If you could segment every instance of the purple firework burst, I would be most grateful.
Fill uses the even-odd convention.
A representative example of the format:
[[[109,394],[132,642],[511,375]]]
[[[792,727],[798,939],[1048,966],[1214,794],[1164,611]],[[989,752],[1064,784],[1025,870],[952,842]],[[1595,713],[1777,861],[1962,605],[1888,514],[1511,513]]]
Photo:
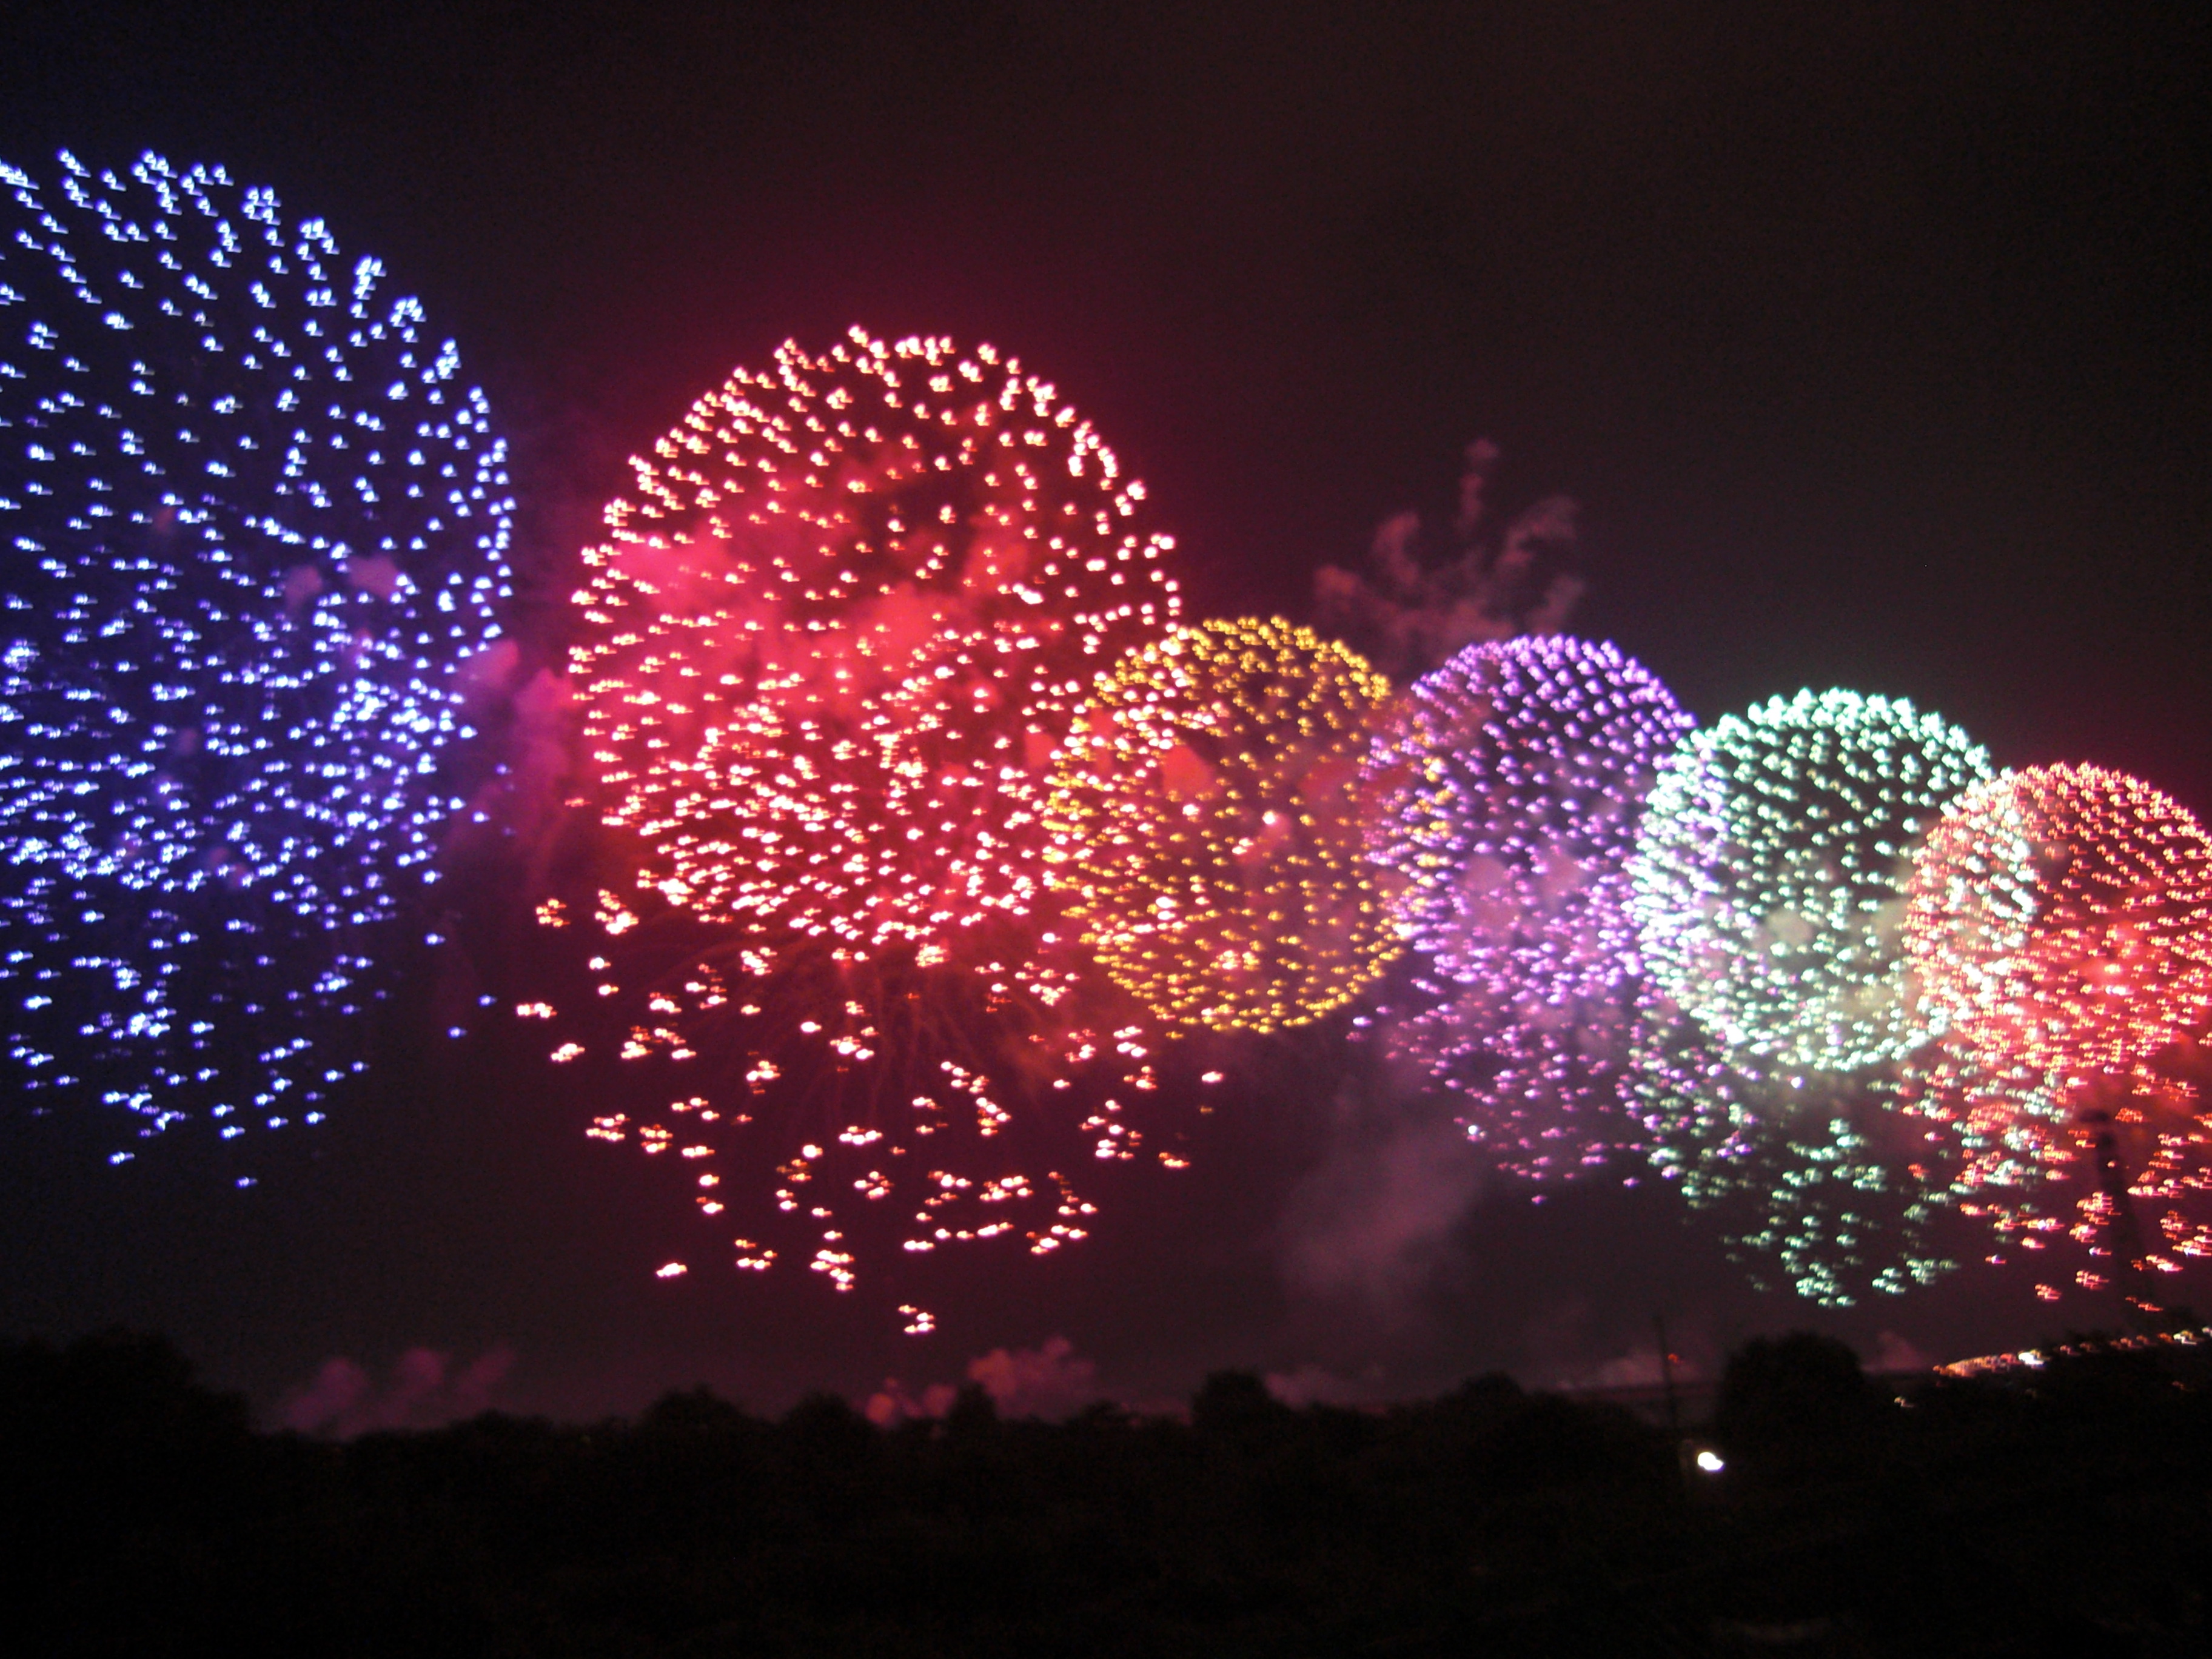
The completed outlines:
[[[1413,1004],[1386,1019],[1392,1049],[1464,1099],[1468,1134],[1508,1171],[1534,1180],[1569,1179],[1640,1143],[1635,1120],[1621,1108],[1620,1088],[1639,969],[1626,872],[1644,797],[1664,757],[1694,724],[1656,678],[1613,645],[1561,636],[1526,636],[1473,646],[1409,689],[1394,728],[1378,743],[1373,762],[1383,802],[1373,854],[1398,878],[1400,927],[1431,964],[1415,981]]]

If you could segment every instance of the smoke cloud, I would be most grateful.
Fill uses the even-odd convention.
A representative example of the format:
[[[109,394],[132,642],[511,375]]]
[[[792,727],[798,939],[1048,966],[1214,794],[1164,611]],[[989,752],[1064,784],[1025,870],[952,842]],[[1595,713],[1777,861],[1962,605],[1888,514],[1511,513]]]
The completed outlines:
[[[1002,1414],[1012,1416],[1064,1417],[1099,1399],[1094,1362],[1074,1354],[1071,1342],[1055,1334],[1036,1349],[997,1349],[969,1363],[967,1376],[985,1389]]]
[[[1282,1270],[1288,1287],[1304,1296],[1356,1305],[1386,1325],[1399,1325],[1413,1316],[1423,1295],[1458,1261],[1453,1236],[1480,1199],[1485,1172],[1446,1109],[1432,1101],[1373,1096],[1360,1087],[1348,1086],[1340,1094],[1329,1152],[1292,1193],[1284,1211]]]
[[[1372,1367],[1358,1376],[1345,1376],[1317,1364],[1305,1364],[1286,1372],[1269,1372],[1262,1378],[1267,1389],[1279,1401],[1297,1409],[1316,1404],[1341,1406],[1371,1402],[1377,1398],[1383,1376],[1379,1367]]]
[[[1866,1369],[1875,1373],[1911,1372],[1930,1370],[1936,1363],[1929,1356],[1909,1340],[1892,1331],[1884,1330],[1878,1334],[1875,1353],[1865,1362]]]
[[[903,1421],[933,1419],[944,1417],[957,1396],[957,1389],[950,1383],[930,1384],[917,1395],[910,1392],[897,1378],[886,1378],[881,1389],[869,1396],[862,1409],[866,1419],[879,1428],[890,1428]]]
[[[1661,1387],[1668,1374],[1655,1344],[1638,1347],[1586,1369],[1571,1371],[1558,1379],[1558,1386],[1577,1390],[1640,1389]],[[1684,1355],[1675,1347],[1672,1369],[1673,1379],[1679,1387],[1703,1382],[1705,1372],[1695,1358]]]
[[[1324,566],[1316,575],[1316,596],[1322,621],[1401,683],[1427,672],[1469,643],[1527,635],[1563,630],[1587,585],[1573,567],[1577,542],[1577,505],[1566,495],[1547,496],[1524,510],[1494,540],[1487,532],[1492,509],[1485,494],[1501,452],[1486,439],[1467,447],[1457,508],[1447,538],[1431,535],[1417,513],[1403,512],[1386,520],[1376,531],[1364,570]]]
[[[574,769],[579,723],[567,678],[543,666],[526,677],[514,675],[511,666],[507,673],[518,682],[502,690],[500,709],[506,763],[471,803],[472,814],[503,830],[527,856],[532,883],[543,886],[550,844],[567,810]]]
[[[465,1368],[448,1373],[449,1356],[422,1346],[400,1354],[380,1387],[358,1363],[343,1356],[327,1360],[309,1383],[286,1395],[277,1411],[283,1426],[302,1433],[345,1438],[375,1431],[428,1428],[470,1418],[490,1408],[495,1393],[514,1363],[512,1352],[501,1345],[490,1349]]]
[[[1056,1419],[1069,1416],[1103,1397],[1097,1386],[1095,1363],[1077,1354],[1068,1339],[1054,1334],[1036,1348],[995,1349],[969,1362],[965,1370],[969,1381],[981,1387],[1002,1416]],[[886,1379],[883,1388],[867,1400],[863,1411],[871,1422],[887,1428],[902,1420],[942,1418],[958,1395],[952,1384],[935,1383],[914,1395],[896,1379]]]

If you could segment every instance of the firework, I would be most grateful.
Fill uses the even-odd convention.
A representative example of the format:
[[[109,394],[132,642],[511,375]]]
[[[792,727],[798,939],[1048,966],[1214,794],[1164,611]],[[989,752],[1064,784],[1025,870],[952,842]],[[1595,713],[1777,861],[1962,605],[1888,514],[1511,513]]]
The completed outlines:
[[[1101,678],[1077,718],[1057,764],[1045,820],[1055,840],[1047,866],[1104,970],[1161,1019],[1178,1027],[1267,1032],[1310,1022],[1346,1004],[1375,980],[1399,947],[1364,845],[1366,810],[1360,772],[1389,685],[1352,653],[1285,622],[1247,620],[1200,623],[1128,655]]]
[[[1906,880],[1916,842],[1960,790],[1992,775],[1987,755],[1954,727],[1903,701],[1837,690],[1776,700],[1685,738],[1652,791],[1632,868],[1632,901],[1648,970],[1669,997],[1698,1020],[1734,1060],[1759,1073],[1853,1072],[1899,1059],[1927,1035],[1907,978],[1901,942]]]
[[[1905,939],[1928,1000],[1955,1041],[1978,1052],[1992,1068],[2054,1072],[2081,1079],[2130,1072],[2178,1039],[2200,1032],[2212,1018],[2212,842],[2187,811],[2146,783],[2095,766],[2049,766],[2002,775],[1967,792],[1933,829],[1911,885]]]
[[[51,189],[12,167],[0,256],[0,544],[6,557],[0,717],[15,732],[0,760],[9,1047],[33,1090],[94,1095],[141,1114],[146,1133],[204,1110],[231,1136],[249,1124],[315,1118],[325,1089],[349,1069],[343,1020],[369,997],[370,950],[422,882],[452,800],[439,780],[440,753],[465,731],[454,702],[456,666],[496,635],[510,513],[503,444],[415,300],[387,298],[376,260],[344,261],[320,220],[286,227],[271,191],[237,187],[220,168],[176,169],[149,154],[125,174],[90,172],[67,155]]]
[[[921,1259],[950,1244],[1013,1239],[1043,1255],[1083,1237],[1092,1207],[1073,1183],[1086,1162],[1180,1158],[1144,1121],[1158,1086],[1150,1022],[1081,957],[1042,884],[1044,769],[1098,670],[1172,625],[1179,601],[1163,561],[1172,543],[1144,526],[1146,491],[1051,386],[987,345],[964,353],[943,338],[882,343],[859,330],[818,357],[787,344],[769,373],[738,372],[636,465],[636,489],[608,509],[609,542],[588,553],[574,665],[604,826],[632,856],[609,887],[544,915],[590,936],[591,1006],[627,1069],[624,1097],[666,1081],[666,1110],[603,1116],[593,1133],[690,1161],[700,1212],[733,1229],[740,1267],[802,1258],[842,1290],[857,1284],[871,1255]],[[580,1057],[581,1016],[562,1030],[556,1059]]]
[[[2179,1273],[2187,1260],[2212,1256],[2212,1123],[2202,1104],[2202,1066],[2080,1079],[2058,1073],[1994,1069],[1966,1050],[1945,1048],[1909,1076],[1908,1107],[1954,1138],[1963,1154],[1952,1180],[1956,1206],[1990,1231],[1990,1265],[2017,1261],[2036,1269],[2039,1297],[2059,1301],[2069,1285],[2094,1292],[2113,1288],[2146,1313],[2163,1310],[2156,1276]]]
[[[1731,1057],[1663,994],[1647,989],[1638,1009],[1626,1089],[1644,1121],[1651,1165],[1696,1209],[1712,1217],[1730,1254],[1763,1289],[1774,1272],[1795,1291],[1822,1305],[1848,1306],[1869,1292],[1899,1295],[1953,1267],[1935,1237],[1939,1219],[1955,1200],[1950,1180],[1960,1162],[1955,1139],[1947,1128],[1903,1110],[1911,1089],[1895,1066],[1876,1066],[1850,1073],[1753,1068]]]
[[[2212,1015],[2212,842],[2186,810],[2140,780],[2092,766],[2051,766],[2002,775],[1966,793],[1930,832],[1911,883],[1905,939],[1927,1004],[1945,1033],[1945,1056],[1921,1094],[1924,1110],[1958,1127],[1973,1153],[1962,1183],[1972,1204],[2021,1249],[2081,1245],[2094,1257],[2073,1276],[2091,1289],[2109,1284],[2114,1257],[2135,1271],[2178,1271],[2178,1257],[2212,1255],[2212,1232],[2200,1218],[2212,1181],[2212,1133],[2188,1059]],[[2136,1205],[2152,1206],[2158,1237],[2142,1236]]]
[[[584,635],[574,660],[606,823],[635,833],[651,855],[641,883],[714,921],[756,924],[866,947],[942,943],[990,918],[1026,915],[1042,887],[1041,775],[1074,705],[1097,671],[1172,624],[1179,602],[1162,560],[1171,542],[1142,526],[1145,490],[1054,388],[987,345],[964,354],[943,338],[872,341],[860,329],[819,357],[787,343],[765,374],[738,370],[635,465],[635,490],[607,509],[611,540],[585,555],[592,578],[575,597]]]
[[[1644,799],[1662,761],[1692,724],[1658,680],[1612,646],[1557,636],[1529,636],[1473,647],[1411,688],[1372,761],[1384,798],[1374,850],[1404,881],[1396,911],[1405,936],[1435,964],[1414,986],[1425,1006],[1389,1024],[1394,1046],[1470,1103],[1469,1133],[1506,1168],[1529,1177],[1569,1176],[1605,1161],[1608,1146],[1635,1144],[1635,1123],[1617,1109],[1620,1070],[1638,968],[1626,872]]]

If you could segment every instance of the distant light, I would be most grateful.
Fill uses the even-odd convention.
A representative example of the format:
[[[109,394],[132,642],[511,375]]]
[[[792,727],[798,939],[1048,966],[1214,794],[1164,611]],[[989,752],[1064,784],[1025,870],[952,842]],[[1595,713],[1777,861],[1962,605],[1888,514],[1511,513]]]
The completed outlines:
[[[670,1261],[656,1270],[655,1276],[663,1280],[682,1276],[689,1271],[686,1264],[679,1261]]]
[[[1726,1468],[1723,1457],[1709,1449],[1698,1451],[1694,1461],[1700,1470],[1709,1474],[1717,1474]]]

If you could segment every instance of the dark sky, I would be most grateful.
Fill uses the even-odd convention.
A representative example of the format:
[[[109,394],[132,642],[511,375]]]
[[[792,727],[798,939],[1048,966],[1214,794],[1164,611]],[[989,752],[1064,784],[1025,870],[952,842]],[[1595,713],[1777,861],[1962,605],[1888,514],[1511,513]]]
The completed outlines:
[[[1618,639],[1704,718],[1802,684],[1905,694],[1959,720],[2008,764],[2094,757],[2212,810],[2207,270],[2207,21],[2185,6],[1641,4],[508,6],[52,6],[20,0],[0,16],[0,157],[45,173],[58,145],[113,166],[149,148],[276,185],[289,214],[324,214],[348,251],[374,251],[460,344],[520,449],[532,637],[550,649],[576,544],[622,465],[733,365],[847,325],[993,339],[1059,382],[1152,488],[1198,611],[1308,611],[1316,566],[1356,560],[1389,513],[1448,508],[1463,444],[1495,438],[1507,504],[1564,490],[1583,504],[1589,592],[1577,631]],[[623,1409],[695,1379],[767,1407],[805,1388],[957,1379],[970,1355],[1063,1334],[1127,1397],[1183,1393],[1212,1364],[1320,1368],[1378,1395],[1429,1389],[1493,1364],[1548,1382],[1648,1347],[1655,1311],[1706,1356],[1753,1330],[1821,1322],[1872,1352],[1885,1330],[1938,1356],[2039,1335],[2051,1323],[2008,1276],[1966,1273],[1917,1298],[1834,1318],[1751,1291],[1654,1194],[1599,1194],[1537,1210],[1367,1145],[1315,1103],[1224,1124],[1183,1185],[1132,1189],[1085,1250],[994,1276],[921,1346],[832,1304],[814,1283],[650,1279],[683,1216],[641,1163],[587,1146],[526,1041],[491,1031],[433,1055],[395,1018],[375,1093],[241,1194],[185,1157],[110,1173],[53,1126],[6,1127],[0,1330],[62,1336],[113,1321],[169,1331],[216,1376],[270,1403],[334,1355],[382,1369],[404,1348],[514,1352],[502,1402],[570,1413]],[[1320,1296],[1288,1264],[1396,1205],[1458,1217],[1382,1295]]]

